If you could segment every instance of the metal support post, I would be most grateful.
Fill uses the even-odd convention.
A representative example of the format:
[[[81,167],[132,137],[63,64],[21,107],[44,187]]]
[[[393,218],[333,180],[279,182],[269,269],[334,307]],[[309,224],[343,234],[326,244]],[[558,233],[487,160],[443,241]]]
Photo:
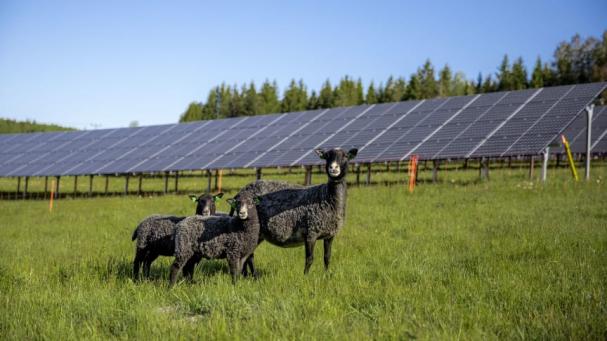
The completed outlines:
[[[28,188],[29,178],[30,177],[26,176],[24,178],[24,183],[23,198],[24,200],[27,196]]]
[[[482,157],[480,161],[479,170],[479,176],[482,181],[490,180],[489,179],[489,159],[485,157]]]
[[[543,154],[542,172],[541,177],[542,181],[545,182],[547,177],[547,172],[549,159],[550,153],[550,147],[546,147],[546,148],[542,154]]]
[[[215,177],[214,190],[216,191],[218,190],[219,178],[219,171],[217,168],[215,171]]]
[[[139,174],[138,185],[138,195],[141,195],[142,193],[142,186],[143,174],[141,173]]]
[[[93,196],[92,195],[93,187],[93,181],[94,175],[90,175],[89,178],[89,197]]]
[[[305,172],[304,185],[307,186],[311,185],[312,181],[312,166],[306,166],[305,168]]]
[[[589,181],[590,177],[590,168],[592,140],[591,139],[592,124],[592,120],[594,108],[594,103],[585,108],[586,114],[587,114],[586,145],[585,169],[585,180]]]
[[[163,193],[166,194],[168,193],[168,189],[169,173],[168,171],[165,171],[164,176],[164,189]]]
[[[440,165],[439,160],[433,160],[433,166],[432,177],[432,181],[433,183],[437,183],[438,181],[438,177],[439,163]]]
[[[262,176],[262,168],[256,168],[256,180],[261,180]]]
[[[532,180],[534,175],[534,169],[535,157],[533,156],[530,157],[529,175],[529,180]]]
[[[60,188],[60,176],[56,176],[56,185],[55,198],[59,198]]]
[[[366,181],[366,185],[370,185],[371,181],[371,163],[367,163],[367,172]]]

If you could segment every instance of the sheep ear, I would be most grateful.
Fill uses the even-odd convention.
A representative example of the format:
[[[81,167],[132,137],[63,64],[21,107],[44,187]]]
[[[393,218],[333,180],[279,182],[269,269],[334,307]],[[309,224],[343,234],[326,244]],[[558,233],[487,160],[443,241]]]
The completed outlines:
[[[213,202],[217,202],[219,200],[223,197],[223,193],[221,192],[213,196]]]
[[[322,149],[318,148],[319,149],[315,149],[314,151],[321,159],[325,159],[325,153]]]
[[[226,201],[232,208],[236,209],[236,203],[235,199],[231,198],[229,199],[226,200]]]
[[[197,196],[193,195],[189,195],[189,196],[192,201],[192,202],[196,202],[198,201]]]
[[[356,157],[358,150],[359,149],[353,148],[349,150],[347,154],[348,159],[350,160]]]
[[[261,202],[261,198],[258,196],[257,195],[254,199],[254,203],[255,205],[259,205]]]

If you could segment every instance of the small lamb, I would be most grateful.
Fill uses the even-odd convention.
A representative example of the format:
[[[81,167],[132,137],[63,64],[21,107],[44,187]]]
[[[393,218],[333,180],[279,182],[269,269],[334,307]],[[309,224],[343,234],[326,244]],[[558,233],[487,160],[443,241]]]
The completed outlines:
[[[175,244],[174,239],[174,234],[177,224],[186,217],[153,215],[144,219],[133,232],[132,240],[137,240],[136,252],[134,262],[133,273],[134,279],[138,279],[140,266],[143,263],[145,277],[149,277],[150,268],[153,261],[159,256],[173,256]],[[215,195],[207,194],[197,197],[194,195],[190,195],[191,200],[197,203],[196,214],[205,216],[217,214],[215,203],[224,196],[222,192]]]
[[[179,271],[183,269],[184,276],[191,280],[193,279],[193,270],[195,266],[202,258],[211,259],[227,258],[232,278],[232,282],[235,283],[245,261],[254,251],[258,244],[260,229],[256,206],[259,202],[259,198],[248,195],[242,195],[237,199],[228,199],[229,204],[237,211],[237,217],[221,216],[213,216],[207,217],[195,216],[187,217],[177,224],[175,235],[175,260],[171,267],[170,286],[173,286],[176,282]]]

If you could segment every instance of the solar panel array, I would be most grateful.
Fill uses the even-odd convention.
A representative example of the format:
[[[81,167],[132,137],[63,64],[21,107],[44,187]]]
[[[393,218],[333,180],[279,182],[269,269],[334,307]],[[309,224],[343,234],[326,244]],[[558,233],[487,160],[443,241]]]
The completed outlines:
[[[596,153],[607,153],[607,106],[597,106],[594,110],[591,135],[591,152]],[[576,119],[563,133],[569,142],[572,153],[586,153],[586,135],[587,119],[586,115],[579,115]],[[563,153],[565,152],[563,147],[559,147],[554,149],[553,153]]]
[[[282,114],[233,118],[190,123],[127,128],[66,132],[0,135],[0,176],[39,176],[133,173],[209,169],[311,165],[321,163],[312,151],[316,147],[359,148],[357,162],[372,162],[404,160],[415,153],[421,159],[435,159],[489,157],[538,154],[547,146],[607,87],[607,83],[586,84],[433,99],[325,109]]]

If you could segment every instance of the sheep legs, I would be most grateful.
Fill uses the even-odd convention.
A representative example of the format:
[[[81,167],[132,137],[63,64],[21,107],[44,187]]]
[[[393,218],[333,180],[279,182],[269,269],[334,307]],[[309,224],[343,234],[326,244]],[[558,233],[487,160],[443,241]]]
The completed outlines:
[[[170,277],[169,286],[172,287],[175,285],[179,273],[184,267],[192,257],[192,255],[178,255],[180,256],[176,256],[174,261],[172,265],[171,264]]]
[[[243,266],[242,269],[242,276],[247,277],[249,273],[248,274],[247,268],[247,266],[250,271],[251,274],[255,279],[258,275],[254,266],[254,254],[251,254],[245,261]]]
[[[324,258],[325,270],[328,270],[331,256],[331,249],[333,238],[334,237],[330,237],[325,239],[324,240]]]
[[[150,275],[150,271],[151,263],[160,255],[156,254],[150,254],[148,253],[145,258],[143,269],[145,278],[146,276],[148,279]]]
[[[309,271],[309,269],[312,264],[314,256],[314,249],[316,240],[314,239],[307,239],[305,243],[305,250],[306,258],[305,263],[304,274],[307,274]]]
[[[191,282],[193,282],[193,276],[196,264],[200,261],[200,257],[198,257],[194,256],[189,259],[183,268],[183,275]]]
[[[144,262],[145,256],[143,251],[137,250],[136,253],[134,261],[133,272],[133,279],[136,280],[139,278],[139,272],[141,264]]]
[[[235,284],[241,272],[245,259],[241,259],[236,257],[229,257],[228,259],[228,263],[232,279],[232,283]]]

